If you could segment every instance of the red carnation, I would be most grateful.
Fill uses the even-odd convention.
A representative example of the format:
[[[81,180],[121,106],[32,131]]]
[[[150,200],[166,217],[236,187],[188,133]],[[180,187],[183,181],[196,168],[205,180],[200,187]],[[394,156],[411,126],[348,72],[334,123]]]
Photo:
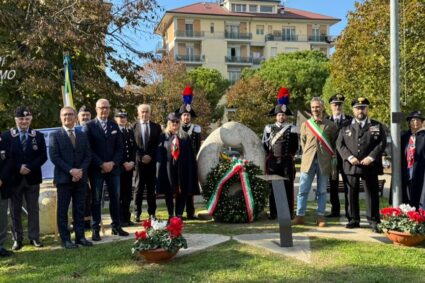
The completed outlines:
[[[147,237],[147,232],[144,230],[140,231],[136,231],[135,234],[136,240],[143,239],[141,240],[145,240]]]
[[[181,219],[177,217],[173,217],[169,220],[169,224],[167,227],[170,237],[177,237],[181,236],[183,227],[183,223]]]
[[[144,220],[142,224],[142,225],[145,229],[153,227],[152,226],[151,221],[149,218],[148,220]]]

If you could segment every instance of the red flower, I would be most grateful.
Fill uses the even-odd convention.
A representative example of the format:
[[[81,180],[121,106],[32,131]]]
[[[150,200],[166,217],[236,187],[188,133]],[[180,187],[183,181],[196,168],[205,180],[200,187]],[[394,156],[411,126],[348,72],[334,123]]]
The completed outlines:
[[[422,215],[418,212],[414,211],[410,211],[408,212],[407,213],[407,214],[410,220],[414,221],[418,223],[425,222],[425,215]]]
[[[142,224],[142,225],[145,229],[153,227],[152,226],[151,221],[149,218],[148,220],[144,220]]]
[[[170,237],[172,237],[172,238],[181,236],[183,227],[183,223],[181,219],[178,217],[173,217],[169,220],[169,224],[167,227]]]
[[[382,209],[381,208],[380,213],[384,216],[399,216],[402,212],[400,208],[387,207]]]
[[[147,237],[147,232],[144,230],[140,231],[136,231],[135,234],[136,240],[143,239],[141,240],[145,240]]]

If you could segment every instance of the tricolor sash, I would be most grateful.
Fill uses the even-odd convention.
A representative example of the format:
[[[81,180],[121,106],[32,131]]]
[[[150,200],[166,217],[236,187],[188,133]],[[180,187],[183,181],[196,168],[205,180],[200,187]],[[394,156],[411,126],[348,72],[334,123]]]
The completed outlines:
[[[335,156],[335,152],[333,150],[330,142],[329,139],[322,129],[319,127],[313,118],[311,118],[306,121],[307,128],[308,127],[313,134],[326,150],[332,158],[333,157]]]

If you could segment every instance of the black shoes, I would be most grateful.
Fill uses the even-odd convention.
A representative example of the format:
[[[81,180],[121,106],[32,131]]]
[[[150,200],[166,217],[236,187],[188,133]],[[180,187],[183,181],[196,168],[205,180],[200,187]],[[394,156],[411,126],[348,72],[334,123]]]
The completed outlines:
[[[348,229],[359,228],[360,228],[360,224],[359,222],[354,220],[350,220],[346,225],[345,227]]]
[[[82,246],[88,247],[93,246],[93,243],[84,238],[83,238],[76,240],[76,242],[75,243]]]
[[[23,245],[22,241],[14,241],[14,243],[12,247],[12,250],[16,251],[20,250],[23,246]]]
[[[92,233],[92,240],[95,241],[101,241],[101,236],[100,238],[99,230],[93,230]]]
[[[338,217],[339,218],[340,217],[340,213],[338,213],[332,212],[324,217],[329,218],[334,218]]]
[[[68,240],[69,241],[65,241],[62,243],[62,247],[64,247],[66,249],[74,249],[78,248],[78,246],[72,242]]]
[[[9,251],[3,248],[0,248],[0,257],[8,257],[14,254],[13,253],[12,251]]]
[[[112,228],[112,235],[125,236],[129,236],[129,233],[125,231],[120,227],[116,228]]]
[[[44,246],[40,240],[38,239],[34,240],[30,240],[30,244],[34,246],[35,247],[39,248],[44,247]]]

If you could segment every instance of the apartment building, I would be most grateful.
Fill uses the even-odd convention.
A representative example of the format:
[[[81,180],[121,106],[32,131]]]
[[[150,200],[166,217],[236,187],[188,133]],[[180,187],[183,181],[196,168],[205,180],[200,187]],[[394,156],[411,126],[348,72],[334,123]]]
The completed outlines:
[[[163,37],[163,41],[156,51],[173,55],[177,61],[185,63],[188,68],[195,68],[200,66],[217,69],[228,79],[233,82],[239,79],[242,69],[248,67],[258,67],[262,61],[269,59],[280,53],[308,50],[320,50],[328,56],[333,44],[333,38],[329,33],[330,27],[340,21],[339,19],[306,11],[284,7],[277,0],[222,0],[214,3],[210,2],[201,2],[167,11],[156,28],[155,33]]]

